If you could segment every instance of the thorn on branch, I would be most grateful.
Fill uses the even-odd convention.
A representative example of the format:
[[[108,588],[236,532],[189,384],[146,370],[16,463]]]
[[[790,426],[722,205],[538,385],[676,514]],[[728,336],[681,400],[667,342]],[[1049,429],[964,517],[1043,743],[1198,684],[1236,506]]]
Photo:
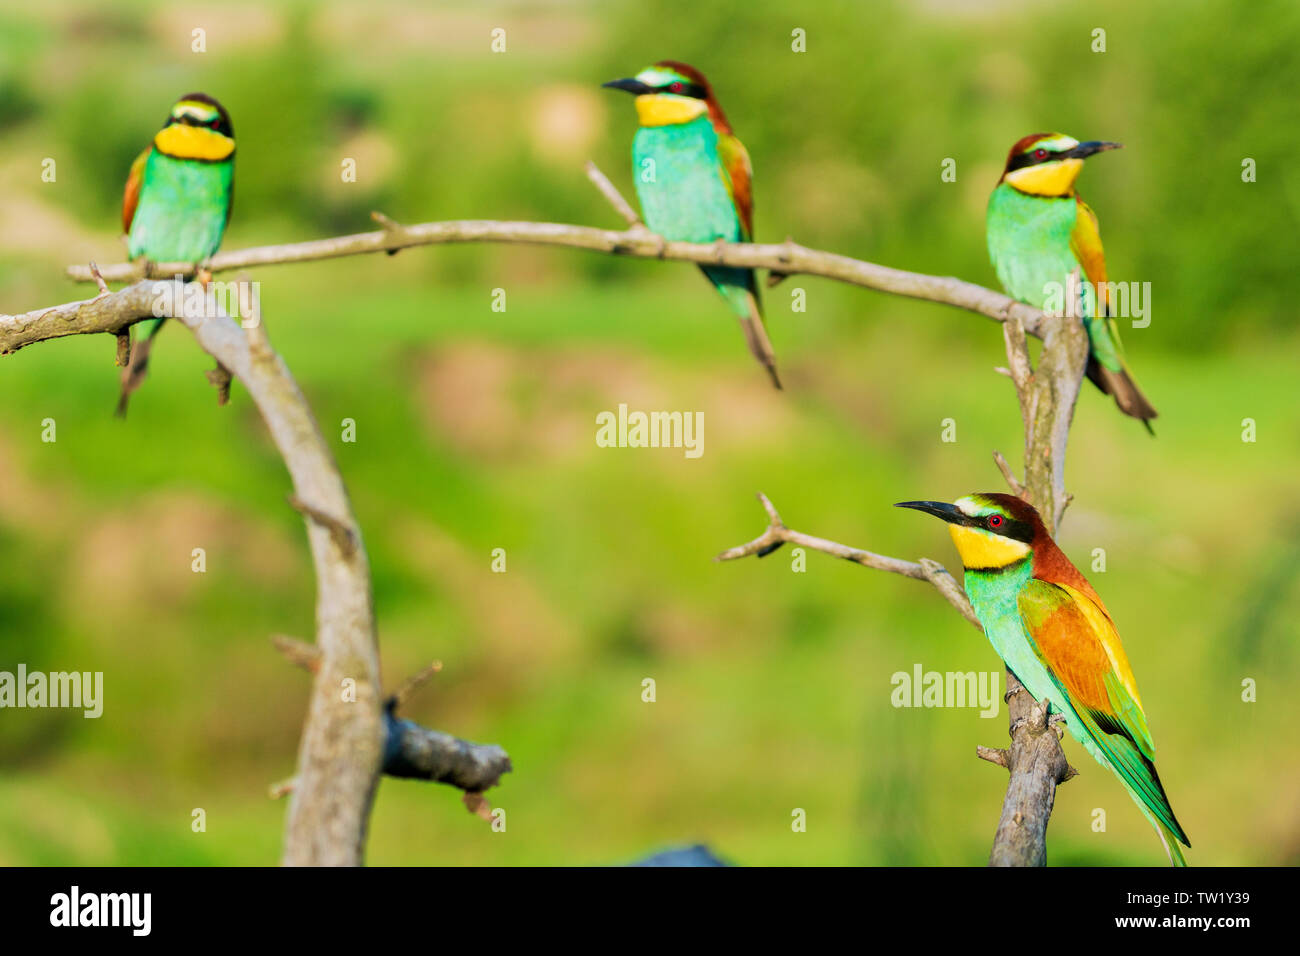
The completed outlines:
[[[399,708],[408,702],[415,692],[435,674],[441,671],[443,664],[439,661],[432,661],[429,665],[407,679],[399,687],[392,696],[392,705]]]
[[[232,373],[218,362],[215,368],[205,373],[207,380],[218,392],[218,406],[224,406],[228,404],[232,379]]]
[[[336,545],[345,557],[350,557],[355,553],[357,545],[357,534],[347,523],[303,501],[296,495],[290,494],[287,499],[290,506],[318,525],[328,530]]]
[[[492,806],[480,792],[468,791],[462,795],[462,800],[468,811],[487,822],[492,822]]]
[[[978,757],[983,760],[993,763],[1005,769],[1010,769],[1009,756],[1008,750],[997,748],[991,748],[981,745],[977,745],[976,752]]]
[[[383,213],[377,210],[371,212],[371,218],[382,227],[384,231],[392,236],[396,236],[403,231],[403,227],[398,223]],[[386,249],[386,254],[391,257],[396,255],[401,250],[397,248]]]
[[[318,646],[287,635],[277,634],[271,638],[274,647],[290,662],[314,674],[319,671],[322,658],[322,653]]]
[[[276,800],[281,799],[291,793],[296,789],[298,782],[297,776],[271,784],[267,791],[270,798]]]
[[[96,263],[92,260],[89,264],[89,269],[91,276],[96,283],[99,290],[97,298],[111,294],[110,291]]]
[[[776,270],[770,270],[766,280],[766,287],[770,289],[775,287],[789,277],[792,273]],[[792,236],[787,235],[784,242],[785,249],[779,257],[779,261],[786,263],[793,261],[793,253],[796,245]]]

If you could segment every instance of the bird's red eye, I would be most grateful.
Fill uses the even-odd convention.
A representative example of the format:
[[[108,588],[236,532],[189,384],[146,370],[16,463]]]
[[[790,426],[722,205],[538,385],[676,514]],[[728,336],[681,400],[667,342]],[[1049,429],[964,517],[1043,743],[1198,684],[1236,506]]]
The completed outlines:
[[[988,524],[990,528],[1000,528],[1004,524],[1004,520],[1002,516],[995,513],[988,518]]]
[[[677,93],[681,93],[684,89],[684,84],[679,81],[674,81],[676,82],[671,83],[669,88],[671,92]]]
[[[1034,151],[1034,155],[1036,159],[1041,160],[1046,158],[1048,154],[1046,150],[1042,148],[1039,148]]]

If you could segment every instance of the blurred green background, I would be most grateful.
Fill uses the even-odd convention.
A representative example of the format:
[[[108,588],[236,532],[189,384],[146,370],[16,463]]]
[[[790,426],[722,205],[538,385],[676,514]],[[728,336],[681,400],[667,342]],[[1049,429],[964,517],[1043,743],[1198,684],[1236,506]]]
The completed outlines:
[[[117,211],[126,170],[179,95],[201,88],[230,108],[239,144],[230,249],[369,229],[372,208],[401,221],[512,218],[618,225],[581,170],[591,157],[629,194],[633,104],[598,84],[669,56],[703,68],[754,159],[757,234],[993,286],[983,240],[984,205],[1011,142],[1038,129],[1122,141],[1127,148],[1088,163],[1079,188],[1100,215],[1112,279],[1152,282],[1153,323],[1124,333],[1136,377],[1161,412],[1154,441],[1088,385],[1077,408],[1067,480],[1075,497],[1059,542],[1086,572],[1102,547],[1108,570],[1089,574],[1117,620],[1142,689],[1166,786],[1202,865],[1300,861],[1300,762],[1292,733],[1300,690],[1296,243],[1300,178],[1294,158],[1300,10],[1294,2],[986,3],[569,2],[565,3],[54,3],[0,12],[0,311],[18,312],[91,294],[62,277],[66,263],[121,261]],[[806,573],[792,573],[790,552],[721,566],[711,556],[762,531],[761,488],[793,527],[885,553],[956,560],[942,525],[889,504],[1000,487],[991,450],[1019,459],[1020,426],[997,325],[962,312],[799,277],[767,294],[769,325],[788,385],[776,395],[746,353],[731,317],[691,267],[529,247],[449,247],[257,271],[267,328],[309,396],[345,475],[370,549],[385,679],[390,687],[434,657],[446,666],[406,712],[427,725],[508,748],[516,769],[489,798],[507,811],[507,832],[494,834],[445,787],[384,779],[373,816],[368,858],[374,864],[613,863],[693,840],[740,864],[977,864],[986,860],[1006,775],[974,758],[975,744],[1002,745],[1007,723],[969,709],[896,709],[889,703],[895,671],[1001,671],[990,646],[925,586],[809,553]],[[312,634],[313,581],[300,518],[283,503],[290,483],[245,392],[220,409],[202,375],[211,364],[178,327],[166,328],[127,421],[112,418],[118,379],[111,338],[78,337],[35,346],[0,361],[0,669],[104,671],[105,713],[0,710],[0,864],[268,864],[278,859],[285,804],[267,799],[267,785],[292,774],[309,682],[270,649],[270,633]],[[1160,842],[1114,778],[1068,742],[1079,776],[1061,790],[1049,834],[1050,864],[1161,864]],[[596,448],[594,416],[623,402],[633,409],[703,411],[705,452]],[[507,550],[508,573],[490,573],[492,549]],[[207,573],[190,571],[194,547],[207,549]],[[207,810],[207,832],[190,832],[194,807]],[[791,832],[793,808],[807,810],[807,833]],[[357,160],[358,182],[339,181],[346,157]],[[495,27],[506,29],[506,53],[489,52]],[[793,289],[807,290],[807,312],[791,313]],[[657,680],[657,703],[640,700],[645,677]],[[957,182],[940,182],[943,159],[956,160]],[[1257,161],[1258,182],[1241,182],[1245,157]],[[57,421],[57,442],[41,442],[43,419]],[[357,442],[340,441],[343,419],[356,420]],[[945,418],[956,419],[957,442],[939,440]],[[1244,679],[1258,682],[1258,702],[1241,701]],[[193,29],[205,29],[207,52],[191,52]]]

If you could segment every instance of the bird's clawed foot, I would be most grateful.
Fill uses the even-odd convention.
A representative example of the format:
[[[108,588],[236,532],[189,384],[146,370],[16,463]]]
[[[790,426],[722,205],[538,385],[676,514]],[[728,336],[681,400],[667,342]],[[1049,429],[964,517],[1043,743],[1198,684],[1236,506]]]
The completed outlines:
[[[1047,724],[1048,728],[1054,730],[1057,736],[1058,740],[1063,739],[1065,728],[1065,715],[1059,712],[1048,715]]]
[[[1050,715],[1050,702],[1047,698],[1040,701],[1035,701],[1030,707],[1029,713],[1015,720],[1010,726],[1010,735],[1014,738],[1021,729],[1027,727],[1031,733],[1040,733],[1051,725],[1051,720],[1054,715]]]

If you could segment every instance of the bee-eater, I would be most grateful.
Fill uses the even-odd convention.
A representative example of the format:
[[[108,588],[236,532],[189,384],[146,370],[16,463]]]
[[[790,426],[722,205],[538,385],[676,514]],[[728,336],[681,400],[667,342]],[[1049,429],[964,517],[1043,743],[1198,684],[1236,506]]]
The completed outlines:
[[[633,143],[634,177],[647,228],[669,240],[702,243],[718,241],[743,242],[752,241],[752,169],[747,150],[735,135],[706,78],[697,69],[679,62],[665,59],[632,77],[602,84],[634,94],[640,126]],[[781,388],[773,349],[766,333],[754,270],[719,266],[701,266],[703,272],[717,288],[739,320],[751,353],[765,368],[775,388]]]
[[[191,93],[176,101],[160,131],[131,167],[124,194],[122,216],[131,260],[142,256],[153,262],[192,262],[197,265],[218,251],[233,203],[235,138],[229,114],[217,100],[203,93]],[[145,377],[150,347],[164,320],[156,320],[146,338],[138,344],[128,368],[123,372],[118,414],[125,414],[128,398]]]
[[[987,240],[990,257],[1002,286],[1010,296],[1038,308],[1046,308],[1052,296],[1048,288],[1065,289],[1069,274],[1079,268],[1081,281],[1079,310],[1091,341],[1087,375],[1101,391],[1112,396],[1121,411],[1147,423],[1158,415],[1134,382],[1127,367],[1109,297],[1104,253],[1096,215],[1075,191],[1075,182],[1086,157],[1121,146],[1115,142],[1081,142],[1060,133],[1037,133],[1022,138],[1011,148],[1003,173],[990,199],[987,211]]]
[[[1191,846],[1171,807],[1154,766],[1154,748],[1138,690],[1116,627],[1099,595],[1053,541],[1036,510],[1022,499],[1007,494],[989,493],[968,495],[954,502],[912,501],[897,505],[935,515],[946,522],[965,569],[964,586],[977,616],[998,655],[1036,700],[1047,700],[1074,737],[1102,764],[1113,771],[1156,829],[1174,866],[1186,865],[1178,843]]]

